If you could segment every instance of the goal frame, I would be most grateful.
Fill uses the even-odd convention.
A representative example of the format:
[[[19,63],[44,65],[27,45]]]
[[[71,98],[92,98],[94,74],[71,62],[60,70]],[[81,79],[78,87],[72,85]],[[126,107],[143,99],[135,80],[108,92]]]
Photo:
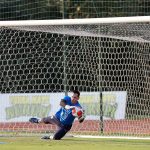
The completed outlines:
[[[135,17],[120,17],[102,18],[97,18],[79,19],[67,19],[59,20],[61,19],[51,20],[32,20],[14,21],[0,21],[0,27],[7,26],[5,27],[22,26],[42,26],[61,25],[80,25],[85,24],[83,25],[89,24],[94,25],[99,24],[103,24],[110,23],[108,24],[115,23],[136,23],[140,22],[142,23],[146,22],[150,22],[150,16],[139,16]],[[146,138],[134,137],[127,137],[127,140],[128,139],[150,139],[150,138],[144,137]],[[86,138],[90,137],[90,136],[74,136],[77,137],[86,137]],[[95,136],[95,137],[96,138],[100,138],[102,137],[100,136]],[[107,138],[115,138],[114,136],[112,137],[105,137]],[[122,138],[126,138],[126,137],[116,137],[116,138]],[[94,136],[91,136],[93,139],[94,137]],[[102,136],[103,139],[104,137],[105,136]]]
[[[72,25],[89,24],[96,24],[113,23],[131,23],[136,22],[134,23],[139,22],[150,22],[150,16],[137,16],[135,17],[116,17],[100,18],[94,18],[78,19],[63,19],[47,20],[30,20],[14,21],[0,21],[0,26],[29,26],[42,25],[40,26],[45,25]]]

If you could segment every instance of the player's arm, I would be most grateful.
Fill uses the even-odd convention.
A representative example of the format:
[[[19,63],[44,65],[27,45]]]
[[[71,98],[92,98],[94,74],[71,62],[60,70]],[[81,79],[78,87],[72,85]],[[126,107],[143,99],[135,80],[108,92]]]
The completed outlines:
[[[61,99],[60,104],[60,106],[66,109],[72,109],[76,106],[73,106],[67,105],[67,101],[63,99]]]

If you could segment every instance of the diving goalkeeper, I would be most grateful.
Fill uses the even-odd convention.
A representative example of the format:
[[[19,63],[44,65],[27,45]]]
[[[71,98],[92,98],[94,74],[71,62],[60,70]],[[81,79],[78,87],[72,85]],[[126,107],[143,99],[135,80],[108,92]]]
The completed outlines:
[[[51,116],[40,119],[35,118],[31,118],[28,120],[32,123],[41,123],[57,125],[58,129],[55,133],[53,137],[47,136],[42,137],[42,139],[48,139],[59,140],[64,137],[66,133],[70,131],[71,128],[74,121],[75,117],[72,113],[72,109],[74,109],[76,107],[82,108],[78,101],[80,97],[80,92],[78,91],[73,91],[73,93],[72,97],[66,96],[60,101],[60,106],[61,106],[59,110],[58,110],[54,116]],[[82,114],[83,115],[77,116],[79,122],[81,123],[85,120],[84,110]]]

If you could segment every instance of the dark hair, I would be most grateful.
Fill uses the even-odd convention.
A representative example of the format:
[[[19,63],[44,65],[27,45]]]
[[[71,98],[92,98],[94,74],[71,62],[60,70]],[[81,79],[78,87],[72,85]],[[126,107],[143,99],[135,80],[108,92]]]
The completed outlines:
[[[74,90],[73,93],[78,95],[79,98],[80,96],[80,92],[78,90]]]

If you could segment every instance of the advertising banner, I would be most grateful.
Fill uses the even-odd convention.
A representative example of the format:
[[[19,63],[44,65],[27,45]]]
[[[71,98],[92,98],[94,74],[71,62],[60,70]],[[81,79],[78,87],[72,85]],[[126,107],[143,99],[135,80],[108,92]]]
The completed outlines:
[[[41,94],[32,93],[28,94],[26,93],[24,94],[0,94],[0,122],[23,122],[27,121],[31,117],[36,117],[40,118],[55,114],[59,109],[60,108],[59,104],[61,99],[64,97],[64,93],[39,93]],[[102,101],[103,115],[104,119],[123,119],[125,118],[125,114],[126,102],[127,92],[123,91],[117,91],[113,92],[103,92],[102,95]],[[86,114],[86,119],[97,120],[99,120],[100,116],[100,93],[96,92],[81,92],[80,100],[79,100],[81,104],[85,110]],[[71,93],[69,93],[69,96],[71,96]]]

